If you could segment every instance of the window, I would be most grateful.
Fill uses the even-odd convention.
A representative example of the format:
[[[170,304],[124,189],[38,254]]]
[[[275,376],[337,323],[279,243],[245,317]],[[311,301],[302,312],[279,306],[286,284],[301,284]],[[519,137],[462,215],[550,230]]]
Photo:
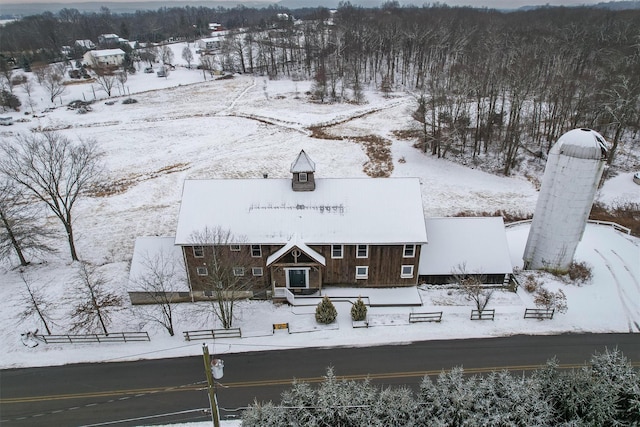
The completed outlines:
[[[356,266],[356,279],[367,279],[368,277],[368,266]]]
[[[339,259],[343,258],[343,245],[331,245],[331,257],[334,259]]]
[[[356,258],[367,258],[368,256],[368,245],[357,245],[356,248]]]
[[[203,246],[194,246],[193,249],[193,253],[194,257],[199,258],[205,257],[204,256],[204,250]]]
[[[299,175],[299,182],[306,182],[308,181],[308,177],[306,172],[300,172]]]
[[[252,275],[255,276],[263,276],[263,268],[261,267],[253,267],[252,270]]]
[[[412,278],[414,274],[414,266],[412,265],[402,265],[401,270],[401,278]]]
[[[261,246],[259,245],[251,245],[251,256],[254,257],[261,257],[262,255],[261,250]]]
[[[239,245],[234,244],[230,245],[230,250],[233,251],[240,251],[240,245]]]
[[[415,257],[415,244],[406,244],[408,245],[404,245],[403,256],[403,258],[411,258]]]
[[[207,276],[208,274],[208,272],[207,267],[202,266],[198,266],[197,268],[196,266],[196,272],[198,276]]]
[[[236,276],[244,276],[245,272],[245,271],[244,267],[233,267],[233,275]]]

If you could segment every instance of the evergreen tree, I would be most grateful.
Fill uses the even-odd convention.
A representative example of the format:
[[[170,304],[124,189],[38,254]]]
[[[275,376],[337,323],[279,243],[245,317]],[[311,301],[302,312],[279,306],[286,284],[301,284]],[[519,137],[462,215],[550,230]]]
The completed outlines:
[[[358,300],[354,304],[351,309],[351,316],[353,321],[363,321],[366,319],[367,313],[367,308],[363,301],[362,301],[361,297],[358,297]]]
[[[326,295],[321,302],[317,305],[315,316],[317,322],[323,324],[329,324],[335,321],[337,315],[337,311],[335,307],[329,298]]]

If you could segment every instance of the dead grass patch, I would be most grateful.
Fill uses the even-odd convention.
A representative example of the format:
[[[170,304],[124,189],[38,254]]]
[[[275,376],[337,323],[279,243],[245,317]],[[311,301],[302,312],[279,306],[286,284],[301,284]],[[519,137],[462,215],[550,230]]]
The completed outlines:
[[[462,211],[457,213],[452,216],[457,217],[494,217],[501,216],[506,224],[507,223],[532,219],[532,215],[519,212],[508,212],[500,210],[497,210],[493,212],[486,212]]]
[[[599,203],[595,203],[592,208],[589,219],[603,221],[607,221],[614,222],[630,229],[633,236],[640,237],[640,203],[634,202],[623,202],[608,207],[605,205]]]
[[[186,170],[190,165],[187,163],[178,163],[163,167],[153,172],[133,174],[120,179],[103,183],[99,183],[95,185],[88,191],[88,195],[92,197],[107,197],[127,191],[129,188],[138,183],[159,177],[159,176]]]

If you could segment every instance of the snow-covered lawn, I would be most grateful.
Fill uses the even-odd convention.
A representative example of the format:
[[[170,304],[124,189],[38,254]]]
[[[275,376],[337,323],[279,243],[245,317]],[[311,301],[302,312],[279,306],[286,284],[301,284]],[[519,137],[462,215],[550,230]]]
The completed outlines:
[[[429,156],[412,147],[412,142],[395,138],[392,132],[410,127],[411,96],[400,92],[388,99],[368,90],[366,105],[309,103],[305,94],[311,82],[271,81],[263,77],[239,76],[224,80],[204,80],[202,72],[179,67],[165,79],[141,72],[128,79],[125,91],[139,102],[124,106],[123,97],[113,96],[114,105],[107,105],[104,93],[86,83],[72,85],[62,99],[65,105],[75,99],[93,99],[93,90],[100,98],[86,115],[60,107],[43,114],[49,99],[36,84],[36,116],[7,112],[17,123],[0,129],[2,140],[36,129],[53,129],[70,138],[95,138],[103,149],[108,170],[105,184],[116,191],[108,196],[85,198],[77,204],[75,225],[79,257],[94,264],[109,278],[110,286],[124,297],[135,237],[147,235],[166,236],[174,235],[183,181],[188,178],[236,178],[289,177],[289,165],[302,148],[315,160],[317,177],[366,177],[362,165],[368,160],[363,146],[353,140],[312,139],[309,126],[340,123],[331,129],[331,134],[352,135],[375,134],[392,141],[393,177],[419,177],[425,216],[449,216],[461,211],[484,212],[504,211],[532,213],[538,193],[526,178],[497,176]],[[640,242],[609,227],[589,226],[576,256],[594,266],[593,283],[583,286],[565,285],[545,275],[543,279],[550,289],[562,288],[568,297],[569,310],[550,321],[523,320],[524,307],[533,307],[530,294],[497,291],[489,307],[497,309],[495,322],[470,322],[471,303],[448,289],[420,289],[423,307],[375,307],[369,310],[370,328],[352,329],[348,303],[337,303],[338,321],[333,327],[319,328],[313,319],[313,307],[294,307],[254,301],[242,303],[236,323],[245,338],[216,340],[214,353],[308,346],[371,345],[431,339],[499,336],[522,333],[601,332],[639,331],[634,323],[640,323]],[[89,351],[90,345],[45,345],[29,348],[23,345],[19,334],[41,327],[35,320],[20,323],[17,315],[24,307],[20,297],[24,287],[15,264],[0,264],[0,367],[39,366],[91,361],[129,360],[200,354],[202,344],[183,341],[181,331],[216,328],[214,319],[194,318],[191,304],[179,305],[175,338],[156,325],[142,325],[134,309],[128,307],[115,316],[110,330],[147,330],[151,337],[151,343],[101,344],[99,352]],[[58,305],[50,311],[56,319],[53,333],[67,333],[68,304],[64,300],[70,289],[74,269],[62,237],[55,243],[59,251],[25,270],[32,283],[45,288],[48,299]],[[598,196],[604,201],[640,201],[640,187],[631,182],[631,176],[621,175],[606,183]],[[519,266],[528,228],[527,224],[507,230],[514,266]],[[413,311],[444,311],[442,323],[408,324],[408,312]],[[289,322],[293,333],[272,330],[271,324]],[[176,62],[180,63],[182,45],[175,45]],[[30,110],[19,89],[15,90],[23,101],[23,111]],[[54,227],[60,226],[52,216],[45,219]]]

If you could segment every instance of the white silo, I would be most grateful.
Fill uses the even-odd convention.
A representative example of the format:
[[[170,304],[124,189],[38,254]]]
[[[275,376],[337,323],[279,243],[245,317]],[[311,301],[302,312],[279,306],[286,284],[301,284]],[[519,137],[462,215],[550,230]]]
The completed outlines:
[[[525,269],[544,269],[563,272],[567,270],[572,262],[578,244],[582,237],[598,185],[602,175],[607,154],[606,142],[600,134],[590,129],[575,129],[563,134],[549,152],[540,192],[523,257]]]

